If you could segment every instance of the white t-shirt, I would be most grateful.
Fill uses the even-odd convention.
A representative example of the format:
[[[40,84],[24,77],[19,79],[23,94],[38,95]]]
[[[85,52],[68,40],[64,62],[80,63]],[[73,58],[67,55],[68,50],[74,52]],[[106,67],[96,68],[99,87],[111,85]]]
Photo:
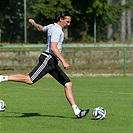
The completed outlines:
[[[64,32],[62,31],[62,27],[60,26],[56,23],[52,24],[50,24],[44,27],[43,30],[45,32],[47,32],[47,41],[46,52],[47,52],[55,56],[53,52],[50,50],[51,44],[51,42],[57,42],[58,44],[58,49],[60,52],[61,54],[62,48],[62,43],[64,39]]]

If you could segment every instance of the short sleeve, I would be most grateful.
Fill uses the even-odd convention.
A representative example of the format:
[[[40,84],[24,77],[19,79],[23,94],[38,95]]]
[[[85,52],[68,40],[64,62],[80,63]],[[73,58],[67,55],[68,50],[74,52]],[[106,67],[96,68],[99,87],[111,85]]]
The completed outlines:
[[[47,32],[48,30],[53,24],[49,24],[49,25],[43,27],[43,32]]]

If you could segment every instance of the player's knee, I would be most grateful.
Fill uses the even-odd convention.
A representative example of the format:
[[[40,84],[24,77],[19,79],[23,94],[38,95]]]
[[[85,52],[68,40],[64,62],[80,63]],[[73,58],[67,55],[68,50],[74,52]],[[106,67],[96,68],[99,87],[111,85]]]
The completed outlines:
[[[34,84],[29,76],[28,76],[27,80],[27,84],[31,85]]]
[[[67,82],[64,86],[68,88],[72,88],[72,82]]]
[[[27,84],[31,85],[35,83],[32,82],[27,82]]]

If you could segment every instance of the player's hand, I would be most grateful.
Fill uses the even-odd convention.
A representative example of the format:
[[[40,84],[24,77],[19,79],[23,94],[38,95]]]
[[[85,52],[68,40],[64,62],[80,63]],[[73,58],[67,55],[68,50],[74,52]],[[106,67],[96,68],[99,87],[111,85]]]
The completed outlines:
[[[32,19],[29,19],[29,23],[31,23],[32,25],[36,22]]]
[[[68,70],[70,66],[67,62],[63,62],[64,69]]]

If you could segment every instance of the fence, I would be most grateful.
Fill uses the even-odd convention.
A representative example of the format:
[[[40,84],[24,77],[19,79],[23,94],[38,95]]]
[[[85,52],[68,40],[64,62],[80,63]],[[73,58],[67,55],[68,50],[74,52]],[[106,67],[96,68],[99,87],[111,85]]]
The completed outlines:
[[[123,62],[123,66],[120,68],[123,69],[123,75],[126,76],[127,74],[127,51],[129,51],[128,60],[128,65],[131,67],[128,67],[131,71],[128,73],[132,74],[132,63],[133,51],[133,46],[92,46],[88,45],[80,46],[71,46],[67,45],[63,46],[64,50],[63,50],[64,52],[66,48],[67,49],[66,52],[62,53],[65,55],[66,58],[68,55],[72,55],[68,58],[69,63],[76,63],[84,65],[88,63],[88,64],[92,63],[93,62],[94,65],[92,67],[93,69],[95,64],[99,64],[98,63],[94,63],[94,59],[92,62],[90,60],[90,55],[92,56],[93,57],[95,56],[97,51],[94,50],[99,50],[97,54],[97,61],[95,57],[95,62],[98,62],[99,59],[98,58],[101,52],[100,50],[102,50],[104,51],[104,57],[107,53],[107,49],[109,51],[112,51],[111,53],[108,54],[108,57],[107,57],[102,60],[108,60],[108,58],[114,54],[113,52],[114,51],[116,50],[117,54],[119,50],[119,55],[118,54],[113,57],[112,56],[111,63],[112,61],[113,63],[115,59],[112,58],[117,58],[118,55],[119,57],[121,53],[122,57],[122,59],[119,59],[119,61]],[[40,50],[38,51],[42,52],[44,48],[44,46],[38,46],[28,45],[24,45],[22,46],[0,46],[0,52],[3,51],[3,53],[2,55],[9,50],[14,51],[12,50],[19,49],[21,51],[23,48],[24,50],[26,49],[31,51],[35,49]],[[73,57],[71,57],[74,56],[78,58],[81,57],[82,57],[83,54],[85,54],[85,52],[83,51],[87,51],[86,52],[86,57],[85,56],[84,60],[87,60],[82,64],[83,61],[81,61],[83,58],[79,61]],[[1,67],[4,63],[2,61],[4,57],[1,56],[0,59],[1,60],[0,65]],[[110,61],[106,61],[106,63],[104,62],[107,65],[109,62]],[[93,54],[90,54],[90,53],[90,51],[93,51]],[[82,52],[77,52],[80,49]],[[118,63],[118,59],[115,62],[117,63]],[[101,57],[102,59],[103,57],[103,56]],[[77,55],[77,53],[78,53],[78,56]],[[23,58],[24,59],[26,56]],[[11,63],[10,66],[11,68]],[[75,49],[75,53],[74,51]],[[8,56],[7,58],[9,58]],[[102,62],[104,61],[100,61]],[[116,65],[115,63],[114,65]],[[5,67],[4,65],[3,67]],[[104,69],[106,69],[105,67]],[[73,58],[73,61],[72,59]],[[86,68],[87,70],[87,67]]]

